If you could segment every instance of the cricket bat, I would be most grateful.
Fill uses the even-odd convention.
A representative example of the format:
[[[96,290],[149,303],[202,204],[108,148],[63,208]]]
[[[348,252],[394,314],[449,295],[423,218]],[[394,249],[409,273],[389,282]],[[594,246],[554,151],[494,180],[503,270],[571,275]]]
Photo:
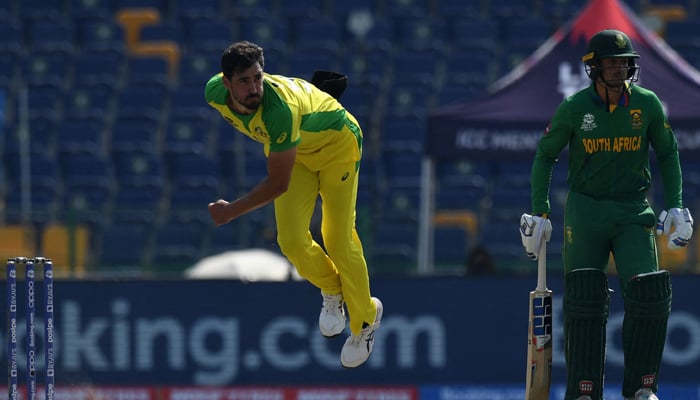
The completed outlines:
[[[551,381],[552,351],[552,291],[547,288],[546,283],[546,241],[542,240],[538,257],[537,285],[534,291],[530,291],[529,301],[528,347],[527,356],[526,390],[525,395],[525,400],[549,400],[549,396]]]

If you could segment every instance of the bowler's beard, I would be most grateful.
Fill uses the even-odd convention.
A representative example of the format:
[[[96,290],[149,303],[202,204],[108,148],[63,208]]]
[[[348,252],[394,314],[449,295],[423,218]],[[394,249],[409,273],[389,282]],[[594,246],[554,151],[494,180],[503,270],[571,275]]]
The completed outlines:
[[[234,100],[240,105],[251,112],[251,113],[258,109],[261,103],[261,94],[251,94],[244,99],[240,99],[233,96]]]

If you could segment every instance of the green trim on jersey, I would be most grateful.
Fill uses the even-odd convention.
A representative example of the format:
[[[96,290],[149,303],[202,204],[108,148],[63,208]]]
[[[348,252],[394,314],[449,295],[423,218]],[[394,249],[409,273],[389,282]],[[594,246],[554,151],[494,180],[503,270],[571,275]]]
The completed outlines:
[[[349,114],[337,100],[303,79],[268,74],[264,73],[263,86],[264,93],[260,106],[253,115],[241,115],[232,111],[226,104],[229,93],[223,83],[223,74],[219,73],[212,77],[206,85],[205,96],[207,103],[219,111],[223,118],[239,131],[253,139],[265,145],[265,153],[283,151],[296,146],[298,156],[315,153],[333,140],[335,135],[347,127],[354,134],[359,150],[362,144],[362,134]]]
[[[548,197],[552,169],[561,151],[568,145],[569,159],[567,182],[571,191],[602,199],[644,199],[651,184],[651,175],[649,163],[649,146],[654,149],[663,181],[666,208],[682,207],[682,181],[676,140],[658,97],[651,91],[635,85],[629,87],[629,105],[618,105],[612,112],[608,113],[592,85],[567,98],[558,107],[547,130],[538,145],[532,168],[532,213],[551,213]]]

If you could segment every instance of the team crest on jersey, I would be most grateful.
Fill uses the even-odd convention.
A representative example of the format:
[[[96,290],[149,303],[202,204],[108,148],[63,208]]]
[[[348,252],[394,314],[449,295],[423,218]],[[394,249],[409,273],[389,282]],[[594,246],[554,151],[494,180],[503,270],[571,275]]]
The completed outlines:
[[[642,127],[643,123],[642,118],[642,110],[640,109],[632,109],[631,111],[630,109],[631,122],[632,128],[638,129]]]
[[[570,226],[566,226],[565,229],[565,238],[567,243],[572,244],[573,244],[573,232],[571,227]]]
[[[259,127],[255,127],[254,132],[256,139],[261,142],[265,143],[267,138],[269,137],[268,133],[264,131],[261,127],[257,126]]]
[[[591,131],[598,127],[596,125],[594,116],[590,113],[586,113],[583,117],[582,123],[580,129],[583,131]]]

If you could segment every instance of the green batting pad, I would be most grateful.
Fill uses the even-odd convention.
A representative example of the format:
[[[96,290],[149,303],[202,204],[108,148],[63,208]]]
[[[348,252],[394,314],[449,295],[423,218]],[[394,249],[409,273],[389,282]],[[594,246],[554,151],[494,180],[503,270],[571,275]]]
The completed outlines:
[[[667,323],[671,308],[672,292],[669,271],[659,271],[651,273],[636,275],[630,282],[625,298],[625,313],[622,336],[625,364],[625,368],[623,384],[623,396],[632,397],[637,390],[643,387],[649,388],[656,392],[658,386],[657,379],[663,352],[667,329]]]
[[[587,395],[594,399],[602,399],[606,337],[606,326],[609,310],[610,294],[607,277],[603,272],[597,269],[578,269],[565,274],[564,299],[563,303],[564,317],[564,326],[565,354],[567,369],[567,379],[566,400],[575,399],[583,395]]]

